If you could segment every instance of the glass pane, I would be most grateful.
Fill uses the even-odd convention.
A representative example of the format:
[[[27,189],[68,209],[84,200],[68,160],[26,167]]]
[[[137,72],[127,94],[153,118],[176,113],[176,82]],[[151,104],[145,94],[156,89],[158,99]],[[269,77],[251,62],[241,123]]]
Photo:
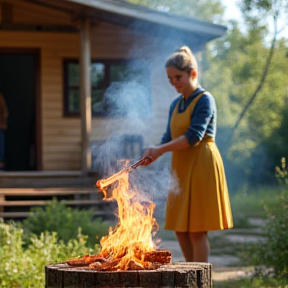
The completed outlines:
[[[110,78],[111,82],[120,82],[124,80],[124,79],[128,77],[124,74],[127,74],[126,69],[127,71],[127,66],[126,68],[124,64],[111,64],[110,71]]]
[[[125,63],[115,63],[111,64],[110,71],[110,78],[111,82],[115,82],[130,81],[142,83],[148,83],[149,79],[149,73],[147,63],[144,61],[139,61],[141,60],[137,61],[132,61]]]
[[[105,69],[105,65],[102,63],[93,63],[91,67],[91,83],[94,88],[103,88],[104,86]]]
[[[77,63],[69,63],[68,66],[68,86],[79,86],[80,84],[80,77],[79,64]]]
[[[111,81],[109,86],[105,92],[105,106],[109,115],[114,116],[125,116],[133,118],[138,117],[142,117],[151,113],[151,103],[150,78],[148,64],[143,61],[132,61],[125,63],[112,63],[110,69],[110,79]]]
[[[68,99],[68,112],[73,113],[80,113],[80,96],[79,89],[71,89],[69,90]]]
[[[96,114],[100,113],[100,114],[104,113],[103,109],[103,101],[104,89],[93,89],[92,92],[92,114]]]

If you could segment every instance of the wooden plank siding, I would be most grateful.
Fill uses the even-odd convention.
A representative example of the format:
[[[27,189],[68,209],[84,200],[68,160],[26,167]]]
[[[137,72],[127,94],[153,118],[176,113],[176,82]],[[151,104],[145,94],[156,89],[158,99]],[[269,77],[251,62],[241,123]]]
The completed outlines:
[[[66,24],[71,22],[71,15],[63,12],[32,4],[24,1],[14,0],[1,0],[0,3],[10,3],[13,7],[13,23],[26,23],[33,24],[33,23],[40,24],[38,23],[45,24]]]
[[[0,48],[40,48],[40,77],[42,128],[41,126],[42,149],[42,162],[43,170],[81,170],[81,128],[80,117],[64,118],[63,113],[63,59],[68,58],[79,58],[80,52],[80,44],[79,33],[67,33],[23,31],[6,31],[0,30]],[[147,57],[143,48],[148,43],[153,44],[153,38],[146,35],[142,35],[125,28],[102,22],[92,27],[92,45],[91,50],[92,58],[117,59],[127,59],[132,56],[128,53],[133,46],[133,57]],[[9,1],[13,6],[13,20],[17,23],[58,24],[71,25],[71,15],[58,11],[15,0]],[[140,133],[144,135],[145,144],[157,144],[166,126],[169,106],[152,102],[154,113],[142,120],[148,123]],[[114,132],[124,126],[129,133],[139,134],[139,127],[134,127],[130,119],[110,119],[106,117],[94,117],[92,121],[92,131],[91,140],[105,140],[112,132],[107,131],[107,127],[113,127]],[[154,79],[152,83],[152,99],[166,97],[167,90],[162,87],[157,90],[158,79]],[[164,71],[162,60],[158,69],[152,71],[151,80]],[[153,53],[158,51],[156,47],[148,57],[153,58]],[[169,90],[170,95],[176,95]],[[165,103],[171,102],[166,98]]]

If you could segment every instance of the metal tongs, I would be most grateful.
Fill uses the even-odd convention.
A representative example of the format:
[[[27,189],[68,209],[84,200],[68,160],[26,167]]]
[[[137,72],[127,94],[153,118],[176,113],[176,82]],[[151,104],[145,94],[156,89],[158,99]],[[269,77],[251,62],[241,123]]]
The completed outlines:
[[[142,157],[142,158],[133,164],[123,169],[109,177],[105,179],[98,180],[96,183],[96,187],[100,189],[103,189],[108,186],[112,184],[116,181],[123,176],[124,173],[128,173],[140,166],[143,166],[145,162],[150,158],[148,157]]]
[[[128,172],[132,171],[132,170],[137,168],[138,167],[143,165],[149,157],[142,157],[142,158],[133,164],[127,167],[120,171],[120,172],[124,170],[126,170]]]

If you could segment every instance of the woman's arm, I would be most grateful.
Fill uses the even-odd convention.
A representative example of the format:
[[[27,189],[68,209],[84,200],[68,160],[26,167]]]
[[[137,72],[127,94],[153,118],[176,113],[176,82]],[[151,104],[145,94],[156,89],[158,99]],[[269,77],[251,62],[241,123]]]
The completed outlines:
[[[212,127],[209,128],[209,131],[207,131],[208,126],[211,120],[216,121],[215,116],[216,118],[216,107],[214,99],[211,94],[205,93],[199,100],[196,105],[192,114],[190,124],[187,130],[184,135],[187,137],[190,146],[194,146],[201,141],[206,133],[213,134],[211,130]]]
[[[187,148],[190,146],[187,138],[185,135],[182,135],[175,139],[174,139],[167,143],[162,144],[157,147],[158,148],[161,155],[167,152],[175,151],[176,150],[180,150],[186,148]]]
[[[212,97],[207,95],[203,95],[199,100],[195,107],[193,114],[192,112],[191,122],[189,127],[187,131],[182,135],[177,138],[170,141],[166,143],[161,142],[161,144],[157,146],[149,148],[144,152],[144,156],[148,157],[149,161],[146,161],[145,165],[149,165],[164,153],[184,149],[193,146],[197,145],[198,142],[201,141],[204,136],[214,111]]]
[[[172,140],[172,141],[153,147],[147,149],[144,153],[144,157],[146,157],[150,160],[148,161],[146,161],[145,165],[149,165],[150,164],[163,154],[167,152],[169,152],[182,149],[187,148],[190,146],[187,138],[185,135],[182,135],[177,138]]]

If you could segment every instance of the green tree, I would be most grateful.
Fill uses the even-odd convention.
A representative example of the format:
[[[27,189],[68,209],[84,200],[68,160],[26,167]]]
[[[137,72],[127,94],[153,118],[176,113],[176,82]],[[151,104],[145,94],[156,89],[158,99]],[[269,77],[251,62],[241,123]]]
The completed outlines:
[[[278,24],[283,15],[287,14],[288,9],[288,5],[286,0],[248,0],[243,0],[240,5],[242,9],[245,20],[253,23],[256,27],[267,26],[267,17],[271,16],[273,19],[273,26],[274,30],[272,34],[272,38],[270,46],[269,52],[266,58],[265,64],[263,68],[259,82],[252,94],[249,98],[247,102],[244,106],[235,124],[234,129],[238,129],[237,128],[240,122],[243,118],[246,112],[249,107],[253,102],[258,94],[261,90],[265,82],[275,49],[278,34],[285,28],[283,27],[279,28]],[[263,24],[263,19],[266,21]],[[255,17],[255,10],[257,13]]]
[[[287,156],[287,144],[288,138],[284,132],[288,125],[286,116],[287,111],[288,87],[287,74],[288,70],[287,45],[287,40],[278,36],[282,29],[278,24],[283,15],[287,15],[287,0],[284,4],[283,0],[267,1],[247,1],[243,0],[241,5],[246,29],[240,29],[238,24],[235,20],[228,22],[228,32],[226,36],[216,40],[209,45],[210,52],[205,73],[205,86],[215,95],[219,95],[218,103],[219,123],[220,140],[222,144],[225,159],[229,166],[228,173],[237,175],[233,178],[242,180],[245,175],[255,184],[265,181],[274,181],[273,172],[276,164],[282,156]],[[272,25],[273,29],[272,34],[266,21],[269,17],[274,20]]]
[[[170,13],[193,18],[198,19],[205,20],[211,22],[220,23],[223,19],[222,20],[223,12],[223,7],[220,0],[183,0],[179,1],[171,0],[127,0],[127,2],[148,7],[157,10],[164,11]]]

